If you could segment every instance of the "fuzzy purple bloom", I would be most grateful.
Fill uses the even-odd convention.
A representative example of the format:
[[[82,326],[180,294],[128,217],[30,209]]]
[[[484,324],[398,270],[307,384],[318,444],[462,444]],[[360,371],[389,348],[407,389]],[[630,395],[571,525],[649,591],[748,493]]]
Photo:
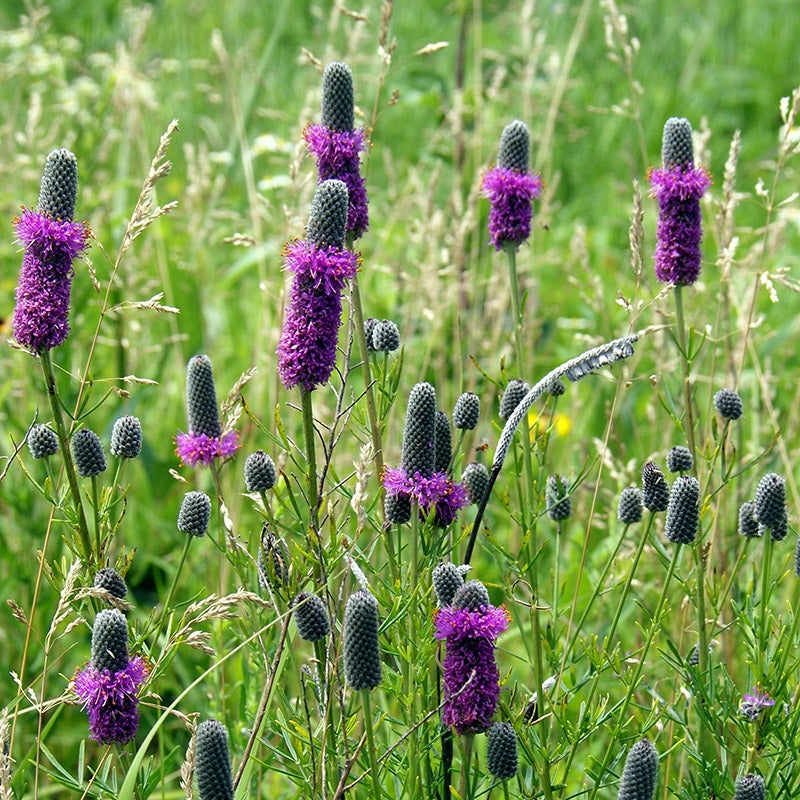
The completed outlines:
[[[346,184],[349,194],[349,203],[346,230],[354,239],[360,238],[368,227],[368,202],[365,182],[360,173],[360,153],[366,149],[366,136],[363,129],[345,130],[335,130],[323,124],[308,124],[303,134],[309,151],[315,158],[318,170],[318,183],[331,179],[338,179]]]
[[[490,727],[500,696],[499,671],[494,658],[495,641],[499,635],[507,629],[509,622],[508,612],[502,607],[490,606],[475,611],[451,607],[442,608],[437,611],[434,621],[436,639],[445,639],[447,645],[443,668],[444,704],[442,717],[444,724],[453,726],[459,734],[484,731]]]
[[[488,225],[491,240],[496,250],[502,249],[507,242],[518,247],[530,237],[532,214],[532,201],[540,196],[542,188],[542,180],[540,175],[527,172],[521,172],[497,166],[484,173],[482,185],[484,196],[488,198],[491,205]]]
[[[132,740],[139,728],[138,693],[149,672],[147,662],[141,657],[137,656],[129,660],[126,667],[118,671],[107,669],[99,670],[89,664],[77,673],[73,681],[74,691],[83,704],[88,715],[91,738],[101,744],[125,744]]]
[[[288,390],[298,384],[307,392],[328,381],[335,365],[336,349],[342,309],[341,291],[346,281],[356,274],[359,260],[355,254],[337,247],[320,247],[306,241],[299,240],[289,243],[284,250],[285,267],[294,274],[287,311],[277,350],[279,375]]]
[[[442,526],[446,526],[453,522],[456,517],[458,510],[468,505],[468,497],[463,484],[454,482],[445,472],[436,472],[430,477],[426,478],[417,471],[412,476],[402,469],[386,468],[384,472],[384,488],[389,496],[404,495],[417,501],[421,512],[425,517],[434,509],[436,523]]]
[[[759,685],[753,689],[753,694],[744,694],[739,707],[739,713],[746,717],[749,721],[756,721],[764,710],[775,705],[775,700],[771,698],[767,692],[762,692]]]
[[[16,234],[25,251],[16,293],[16,305],[13,316],[13,331],[16,341],[33,352],[48,350],[63,343],[69,334],[68,312],[74,259],[87,249],[90,232],[85,224],[68,220],[54,219],[42,212],[23,209],[21,216],[15,220]]]
[[[657,227],[657,241],[654,256],[655,272],[659,281],[683,286],[692,285],[699,277],[701,260],[700,245],[702,235],[700,199],[710,185],[710,175],[703,169],[688,165],[650,170],[651,195],[658,201],[659,215]]]
[[[213,463],[215,458],[227,458],[233,455],[240,447],[238,431],[229,431],[218,437],[212,437],[205,434],[197,434],[180,432],[175,436],[176,452],[182,464],[191,467],[202,465],[208,466]]]

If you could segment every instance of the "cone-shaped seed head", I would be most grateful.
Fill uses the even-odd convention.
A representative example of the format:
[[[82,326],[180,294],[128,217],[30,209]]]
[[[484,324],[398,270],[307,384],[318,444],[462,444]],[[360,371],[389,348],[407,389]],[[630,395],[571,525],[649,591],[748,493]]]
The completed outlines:
[[[669,487],[662,471],[654,462],[647,462],[644,466],[642,472],[642,485],[643,503],[650,511],[657,512],[666,510],[669,502]]]
[[[350,596],[346,606],[343,627],[343,649],[345,678],[349,687],[357,691],[376,688],[381,680],[381,665],[378,644],[378,607],[376,599],[367,590],[359,590]]]
[[[396,350],[400,347],[400,334],[396,323],[390,320],[375,320],[372,331],[371,349],[377,352],[392,352]]]
[[[474,393],[466,392],[459,396],[454,407],[452,416],[455,429],[472,430],[478,425],[480,410],[480,398]]]
[[[422,382],[415,385],[409,395],[406,414],[402,448],[402,467],[410,477],[418,471],[422,477],[431,477],[434,471],[435,461],[436,399],[435,390],[431,384]]]
[[[517,737],[513,727],[509,723],[496,722],[487,730],[487,767],[490,774],[499,779],[507,779],[512,777],[516,774],[518,766],[517,747]]]
[[[476,580],[471,580],[464,583],[456,592],[452,601],[452,606],[456,608],[465,609],[471,611],[477,611],[483,608],[488,608],[490,604],[488,592],[485,586],[480,582]]]
[[[263,451],[259,450],[250,454],[245,461],[244,470],[245,485],[248,492],[261,492],[266,491],[274,487],[277,477],[276,467],[272,458]]]
[[[201,354],[191,358],[187,367],[187,381],[186,388],[188,425],[190,434],[197,435],[205,435],[212,438],[219,438],[222,432],[216,395],[211,361],[209,357]]]
[[[571,498],[568,493],[569,485],[566,479],[563,475],[550,475],[547,480],[546,487],[546,511],[551,520],[558,522],[566,520],[571,516],[572,508]]]
[[[203,536],[207,531],[211,513],[211,502],[209,496],[202,492],[190,491],[184,495],[178,515],[177,526],[179,531],[199,537]]]
[[[462,482],[467,492],[470,503],[474,505],[479,505],[483,499],[487,491],[490,478],[489,470],[484,464],[477,462],[473,462],[465,466],[462,475]]]
[[[755,516],[755,504],[751,501],[744,501],[739,508],[738,523],[738,532],[745,537],[754,538],[761,536],[761,532],[759,523]]]
[[[295,598],[293,602],[295,620],[300,637],[307,641],[314,641],[324,638],[330,631],[329,619],[323,600],[315,594],[301,592]]]
[[[668,470],[673,473],[678,472],[685,472],[691,470],[693,465],[693,459],[692,454],[688,447],[682,446],[674,446],[668,451],[666,461]]]
[[[140,455],[142,447],[142,428],[139,418],[128,415],[117,419],[113,425],[110,444],[110,451],[112,455],[122,458],[131,459],[136,458]]]
[[[694,476],[680,476],[675,481],[670,492],[665,525],[665,535],[672,542],[678,544],[689,544],[694,541],[697,534],[699,523],[699,482]]]
[[[88,429],[79,429],[72,437],[71,446],[76,469],[80,477],[84,478],[96,476],[106,470],[106,462],[100,439],[94,432]]]
[[[58,451],[58,440],[54,431],[43,424],[37,424],[31,428],[28,435],[27,442],[28,449],[34,459],[41,459],[46,458],[54,454]]]
[[[432,573],[432,582],[438,601],[438,605],[441,607],[450,606],[456,593],[464,584],[463,570],[451,562],[441,562],[434,569]]]
[[[195,772],[200,800],[233,800],[233,787],[227,729],[216,720],[205,720],[198,726],[195,736]]]
[[[394,524],[406,524],[411,518],[411,499],[409,495],[403,494],[396,494],[394,495],[387,495],[385,501],[385,511],[387,522]]]
[[[786,492],[785,479],[777,473],[769,473],[761,478],[756,490],[754,505],[754,515],[757,521],[762,525],[773,530],[773,539],[775,527],[782,531],[786,526],[787,511],[786,506]]]
[[[324,181],[317,186],[311,205],[306,237],[309,242],[320,247],[328,247],[343,248],[345,236],[348,211],[349,197],[347,186],[340,180],[331,179]]]
[[[126,619],[118,609],[105,609],[98,612],[93,625],[91,643],[91,663],[97,671],[107,669],[113,672],[122,671],[129,663],[128,644],[128,631]]]
[[[566,386],[564,382],[560,378],[551,383],[551,384],[548,388],[548,392],[551,396],[558,397],[563,395],[566,391]]]
[[[635,487],[627,487],[620,494],[618,509],[618,517],[619,521],[625,524],[630,524],[638,522],[642,519],[643,513],[643,498],[641,490]]]
[[[326,67],[323,74],[321,124],[337,131],[351,131],[354,126],[354,97],[352,73],[348,65],[342,62],[331,62]]]
[[[716,410],[724,419],[733,420],[739,419],[743,413],[743,402],[741,397],[734,389],[728,388],[723,388],[715,394],[713,400]]]
[[[125,597],[127,593],[127,587],[123,577],[114,569],[109,567],[100,569],[95,575],[94,580],[94,586],[107,591],[113,596],[121,599]]]
[[[498,154],[498,166],[507,169],[522,173],[528,172],[529,166],[530,136],[527,125],[519,120],[515,120],[504,128],[501,136]]]
[[[78,182],[77,163],[75,155],[67,149],[56,149],[49,154],[46,161],[40,185],[40,191],[38,201],[38,210],[54,219],[73,220],[74,216]]]
[[[369,317],[364,320],[364,330],[367,349],[374,352],[375,350],[373,338],[375,327],[379,320]]]
[[[662,150],[662,159],[664,168],[685,167],[693,165],[694,158],[692,138],[692,127],[688,120],[684,118],[672,117],[666,121],[663,129]]]
[[[450,425],[446,414],[438,409],[435,416],[435,451],[434,472],[447,472],[452,455],[452,449]]]
[[[530,390],[530,386],[526,382],[516,379],[512,379],[505,389],[500,402],[500,406],[499,415],[502,420],[507,420],[522,400]]]
[[[641,740],[632,747],[628,754],[622,776],[618,800],[652,800],[655,789],[658,767],[658,754],[654,746],[647,740]]]
[[[734,800],[765,800],[766,796],[766,787],[764,779],[759,775],[751,773],[739,778],[736,782]]]

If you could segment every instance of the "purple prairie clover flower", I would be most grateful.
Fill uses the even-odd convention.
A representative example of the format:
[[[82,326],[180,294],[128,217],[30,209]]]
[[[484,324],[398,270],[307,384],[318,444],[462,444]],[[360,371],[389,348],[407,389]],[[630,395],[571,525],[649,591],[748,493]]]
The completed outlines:
[[[532,202],[540,196],[543,183],[540,175],[529,172],[529,134],[527,126],[518,119],[504,128],[500,141],[497,165],[484,174],[482,182],[483,195],[490,200],[489,231],[492,243],[497,251],[509,245],[516,249],[529,238],[532,218]]]
[[[419,471],[410,476],[404,469],[386,468],[384,472],[384,488],[389,496],[403,495],[417,501],[422,515],[427,516],[433,511],[437,525],[445,527],[453,522],[459,510],[469,504],[467,494],[463,485],[454,481],[444,472],[435,472],[429,477],[424,477]]]
[[[309,151],[316,160],[318,171],[318,184],[330,179],[342,180],[348,190],[348,207],[346,231],[354,240],[361,237],[368,227],[368,202],[364,178],[360,175],[360,153],[366,149],[367,137],[364,129],[354,129],[354,98],[352,74],[348,65],[342,62],[332,62],[327,65],[323,74],[321,124],[308,124],[302,134]]]
[[[12,323],[13,333],[17,342],[35,353],[54,348],[65,341],[69,332],[68,312],[74,260],[87,249],[90,232],[86,224],[68,220],[54,219],[42,212],[25,209],[15,221],[16,234],[24,249],[23,261],[16,293],[16,303]]]
[[[148,677],[149,669],[146,660],[139,656],[130,657],[128,653],[128,637],[127,622],[121,612],[115,609],[107,609],[99,612],[95,620],[92,633],[92,657],[90,663],[76,673],[73,683],[73,689],[87,711],[91,738],[101,744],[127,744],[135,735],[139,726],[138,697],[140,688]]]
[[[188,433],[180,432],[175,436],[176,452],[182,464],[192,467],[212,464],[216,458],[227,458],[235,454],[240,445],[238,433],[234,431],[223,431],[219,416],[211,360],[207,355],[198,355],[191,358],[187,366],[186,401],[187,409]]]
[[[767,692],[761,690],[761,686],[757,685],[752,691],[752,694],[744,694],[739,707],[739,713],[752,722],[757,720],[765,709],[775,705],[775,700],[772,699]]]
[[[475,610],[452,607],[439,608],[435,616],[435,637],[446,641],[446,653],[443,665],[444,703],[442,719],[445,724],[453,726],[458,734],[486,731],[490,726],[500,697],[499,672],[494,655],[496,638],[508,628],[509,618],[506,608],[487,605]]]
[[[336,350],[342,307],[341,293],[347,281],[356,275],[360,261],[355,254],[344,249],[345,228],[347,216],[348,192],[344,182],[337,180],[327,180],[318,186],[312,201],[306,239],[287,243],[283,253],[285,268],[293,274],[288,306],[277,350],[279,376],[287,390],[299,384],[307,393],[328,380],[335,366]]]
[[[700,245],[702,234],[700,199],[710,185],[711,180],[707,170],[693,165],[692,130],[687,120],[680,118],[670,118],[664,126],[662,153],[663,166],[659,169],[651,169],[649,176],[652,196],[657,200],[659,208],[654,262],[656,275],[659,281],[681,286],[693,285],[699,276],[701,260]]]

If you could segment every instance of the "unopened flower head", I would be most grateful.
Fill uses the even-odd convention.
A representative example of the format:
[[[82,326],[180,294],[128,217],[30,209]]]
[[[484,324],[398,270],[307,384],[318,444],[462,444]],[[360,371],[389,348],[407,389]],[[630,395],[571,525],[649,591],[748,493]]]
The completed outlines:
[[[263,523],[257,559],[258,579],[260,584],[265,590],[269,587],[276,591],[281,590],[288,585],[290,576],[290,558],[285,541],[271,532],[267,523]]]
[[[561,522],[569,518],[572,512],[572,504],[571,497],[569,493],[569,484],[564,475],[549,475],[546,484],[546,490],[545,494],[546,504],[546,511],[549,518],[556,522]]]
[[[643,739],[631,747],[627,756],[621,780],[618,800],[650,800],[654,797],[658,768],[658,754],[656,748],[649,740]]]
[[[24,209],[15,222],[16,234],[24,249],[23,261],[16,293],[16,302],[12,322],[13,334],[18,343],[35,353],[49,350],[63,343],[69,334],[68,312],[74,261],[87,249],[90,232],[85,224],[73,221],[77,187],[77,163],[74,155],[68,150],[62,149],[51,152],[46,162],[40,188],[38,210]]]
[[[480,408],[480,398],[476,394],[469,392],[465,392],[459,396],[454,407],[452,416],[455,429],[472,430],[476,428],[479,422]]]
[[[107,466],[101,442],[97,434],[87,428],[81,428],[72,435],[71,447],[76,469],[81,478],[94,477],[106,470]]]
[[[500,142],[497,165],[484,174],[482,184],[483,194],[490,200],[489,231],[492,243],[497,250],[509,246],[515,249],[529,238],[532,218],[532,201],[539,197],[542,187],[541,177],[529,172],[529,134],[527,126],[518,119],[504,127]]]
[[[365,182],[360,172],[360,153],[366,149],[367,139],[364,129],[354,129],[354,101],[352,73],[348,65],[341,62],[333,62],[327,65],[323,75],[321,123],[305,126],[304,137],[309,151],[316,160],[319,183],[333,178],[342,181],[348,190],[347,233],[354,239],[360,238],[368,227],[368,202]]]
[[[298,633],[302,639],[312,642],[326,637],[330,630],[330,625],[327,611],[323,600],[317,595],[306,592],[300,592],[294,599],[292,604]]]
[[[176,437],[176,451],[182,464],[192,467],[199,465],[210,465],[218,458],[229,458],[239,449],[239,437],[236,431],[223,432],[220,420],[211,361],[209,357],[201,354],[191,358],[187,366],[186,398],[188,433],[179,432]]]
[[[343,641],[343,652],[345,679],[350,688],[357,691],[368,689],[373,689],[379,685],[382,675],[381,664],[378,643],[378,608],[377,601],[371,593],[362,589],[349,596],[346,606],[342,633]]]
[[[699,483],[696,477],[681,475],[675,481],[670,492],[664,531],[667,538],[672,542],[678,544],[691,544],[695,539],[698,531],[699,521]]]
[[[766,785],[763,777],[754,773],[750,773],[742,776],[736,781],[735,789],[734,800],[765,800],[766,796]]]
[[[650,171],[651,192],[658,202],[659,214],[657,229],[657,242],[654,257],[656,275],[659,281],[684,286],[695,283],[700,273],[701,259],[700,244],[702,233],[700,199],[711,184],[710,177],[704,169],[695,168],[691,140],[691,127],[685,119],[670,118],[665,125],[662,152],[663,168]]]
[[[693,465],[693,457],[691,452],[688,447],[677,445],[668,450],[666,461],[668,470],[673,473],[678,472],[687,472],[691,470]]]
[[[141,452],[143,440],[141,422],[136,416],[126,415],[115,420],[112,430],[110,445],[111,454],[120,458],[130,459],[137,458]]]
[[[741,535],[750,538],[756,538],[762,536],[761,526],[755,516],[755,503],[752,501],[744,501],[739,508],[738,521],[738,530]]]
[[[530,390],[530,386],[524,381],[517,379],[512,379],[506,387],[501,398],[499,413],[500,419],[507,420]]]
[[[27,445],[32,457],[37,460],[47,458],[57,452],[59,448],[57,436],[52,429],[43,424],[36,424],[31,429],[27,438]]]
[[[726,387],[716,392],[713,399],[714,405],[718,413],[725,419],[733,421],[738,420],[743,415],[743,402],[741,397],[737,391],[731,388]]]
[[[272,458],[261,449],[250,454],[245,460],[244,471],[245,486],[248,492],[264,492],[274,487],[277,479],[277,473],[275,464]]]
[[[641,521],[643,514],[643,498],[642,491],[635,487],[627,487],[621,492],[618,507],[618,517],[619,521],[625,524],[632,524]]]
[[[444,472],[448,471],[452,455],[452,445],[450,425],[446,414],[438,409],[435,416],[435,433],[434,442],[435,446],[434,465],[435,472]]]
[[[442,716],[444,724],[453,726],[457,733],[481,732],[490,727],[500,696],[499,673],[495,658],[495,640],[508,627],[509,619],[507,610],[493,606],[484,600],[481,592],[473,591],[476,581],[469,581],[457,591],[452,606],[440,608],[435,615],[435,638],[446,640],[446,653],[443,665],[444,706]]]
[[[669,486],[665,478],[662,470],[653,462],[647,462],[642,469],[642,490],[644,506],[653,512],[666,511],[669,501]]]
[[[375,320],[372,329],[371,336],[370,349],[376,352],[381,352],[388,353],[397,350],[400,346],[400,333],[397,324],[391,320]]]
[[[347,202],[347,188],[341,181],[327,180],[318,186],[312,203],[307,239],[290,242],[283,251],[285,268],[293,274],[286,315],[277,350],[279,372],[283,385],[288,389],[299,384],[306,393],[327,382],[335,366],[337,341],[342,309],[341,293],[347,281],[356,275],[359,261],[355,254],[343,249]]]
[[[127,744],[135,735],[139,725],[138,698],[140,688],[148,676],[147,663],[140,657],[129,658],[127,622],[121,612],[115,609],[99,611],[95,620],[92,633],[92,658],[89,664],[75,674],[72,687],[88,713],[91,738],[102,744]]]
[[[233,784],[227,731],[224,725],[213,719],[202,721],[198,726],[195,735],[195,772],[200,800],[233,800]]]
[[[516,774],[518,767],[517,744],[517,737],[514,728],[508,723],[496,722],[487,730],[487,768],[490,774],[501,780],[512,778]]]
[[[114,597],[122,600],[127,594],[127,587],[125,582],[121,575],[113,568],[107,567],[99,570],[95,575],[93,585],[108,592]]]
[[[439,607],[450,606],[456,593],[464,584],[464,568],[453,563],[443,561],[436,566],[432,572],[432,582],[437,598]]]
[[[488,469],[483,463],[477,462],[472,462],[464,467],[461,478],[464,487],[470,504],[475,505],[480,505],[484,498],[488,489],[490,479],[490,475]]]
[[[210,520],[211,510],[211,500],[207,494],[197,491],[190,491],[184,495],[180,508],[177,523],[177,527],[179,531],[198,537],[204,536],[207,531]]]
[[[785,537],[788,531],[786,500],[786,481],[782,476],[776,473],[768,473],[761,478],[757,487],[754,502],[754,516],[760,526],[770,530],[772,539],[776,541],[781,540]]]

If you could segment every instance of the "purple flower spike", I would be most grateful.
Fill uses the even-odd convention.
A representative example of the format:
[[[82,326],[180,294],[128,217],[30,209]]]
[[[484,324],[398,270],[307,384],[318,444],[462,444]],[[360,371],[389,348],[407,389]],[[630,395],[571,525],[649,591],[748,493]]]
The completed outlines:
[[[435,638],[446,640],[447,647],[443,667],[444,703],[442,718],[445,725],[452,725],[459,734],[484,731],[489,728],[499,700],[499,672],[494,658],[495,640],[508,627],[509,619],[507,610],[489,605],[474,611],[464,608],[446,607],[438,610],[435,617]]]
[[[206,466],[211,465],[216,458],[228,458],[236,453],[240,446],[238,431],[230,431],[219,437],[211,437],[205,434],[189,434],[181,432],[176,435],[176,452],[182,464],[191,467],[202,465]]]
[[[458,510],[468,505],[468,497],[463,484],[454,482],[445,472],[436,472],[427,478],[417,471],[411,476],[403,469],[386,468],[384,474],[384,488],[389,496],[403,495],[417,501],[421,512],[425,517],[434,509],[436,524],[445,527],[455,520]]]
[[[342,308],[341,292],[348,280],[355,276],[359,265],[358,257],[353,253],[343,249],[348,192],[342,181],[330,180],[318,185],[311,208],[308,240],[287,243],[283,253],[285,268],[293,274],[287,311],[277,350],[279,375],[287,390],[299,384],[307,393],[328,380],[335,366],[337,340]]]
[[[489,231],[491,240],[496,250],[502,249],[507,242],[518,247],[530,237],[532,214],[532,202],[540,196],[542,185],[541,176],[528,173],[521,173],[497,166],[487,172],[483,179],[483,193],[490,200]]]
[[[68,312],[74,260],[87,249],[90,232],[85,224],[68,220],[54,219],[44,213],[25,209],[15,223],[17,236],[24,248],[23,262],[16,294],[16,305],[13,316],[13,331],[16,341],[33,352],[49,350],[63,343],[69,334]]]
[[[77,673],[74,680],[74,690],[87,712],[91,738],[101,744],[125,744],[132,740],[136,733],[139,725],[138,692],[148,675],[147,663],[142,657],[136,656],[122,670],[114,671],[107,669],[98,670],[90,664]]]
[[[319,184],[328,179],[338,179],[346,184],[349,194],[349,203],[347,221],[347,232],[355,239],[359,239],[368,228],[368,200],[365,182],[360,173],[360,153],[366,149],[366,136],[363,129],[347,130],[334,130],[322,124],[310,124],[305,128],[304,136],[309,152],[313,155],[317,163]]]

